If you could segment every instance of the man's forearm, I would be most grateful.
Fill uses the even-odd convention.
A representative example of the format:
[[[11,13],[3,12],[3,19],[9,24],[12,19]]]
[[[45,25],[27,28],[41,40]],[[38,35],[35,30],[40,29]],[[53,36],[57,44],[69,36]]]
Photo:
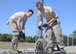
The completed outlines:
[[[43,22],[41,21],[40,21],[38,26],[42,26]]]
[[[23,21],[22,26],[22,31],[23,33],[25,29],[25,25],[26,21]]]
[[[19,23],[18,26],[18,30],[21,31],[21,28]]]
[[[51,20],[46,23],[48,24],[53,23],[57,20],[56,15],[54,11],[52,11],[50,15],[52,19]]]
[[[56,21],[56,19],[52,19],[46,23],[48,24],[52,23]]]
[[[20,20],[17,21],[18,30],[21,31]]]

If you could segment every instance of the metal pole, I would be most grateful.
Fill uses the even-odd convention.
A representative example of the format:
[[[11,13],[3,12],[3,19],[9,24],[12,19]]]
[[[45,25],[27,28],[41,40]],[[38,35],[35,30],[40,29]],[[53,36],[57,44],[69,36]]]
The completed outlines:
[[[67,37],[67,46],[69,46],[69,37]]]
[[[44,0],[42,0],[43,6],[44,4]]]
[[[44,31],[40,30],[38,32],[40,36],[40,38],[43,38],[43,32]],[[44,6],[44,0],[38,0],[38,2],[41,2]],[[43,23],[43,18],[42,21]],[[39,23],[39,20],[38,21]]]
[[[73,45],[73,35],[72,37],[72,47]]]
[[[38,2],[42,2],[40,3],[44,4],[44,0],[38,0]]]

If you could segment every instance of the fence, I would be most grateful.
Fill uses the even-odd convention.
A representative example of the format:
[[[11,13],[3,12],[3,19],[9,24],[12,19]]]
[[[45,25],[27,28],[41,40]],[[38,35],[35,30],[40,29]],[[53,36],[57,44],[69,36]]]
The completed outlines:
[[[71,37],[65,36],[63,36],[63,41],[65,46],[72,46],[76,45],[76,38],[72,36]]]

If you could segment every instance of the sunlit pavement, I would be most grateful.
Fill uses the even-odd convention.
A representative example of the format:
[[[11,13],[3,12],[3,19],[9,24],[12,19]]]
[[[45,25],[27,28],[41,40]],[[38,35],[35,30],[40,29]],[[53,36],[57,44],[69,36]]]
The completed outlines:
[[[66,47],[64,48],[67,53],[68,54],[76,54],[76,46],[69,46],[71,47]],[[27,53],[25,52],[31,52],[31,54],[34,54],[34,49],[18,49],[21,51],[26,53],[25,54]],[[9,49],[0,49],[0,54],[3,52],[7,52],[11,50]]]

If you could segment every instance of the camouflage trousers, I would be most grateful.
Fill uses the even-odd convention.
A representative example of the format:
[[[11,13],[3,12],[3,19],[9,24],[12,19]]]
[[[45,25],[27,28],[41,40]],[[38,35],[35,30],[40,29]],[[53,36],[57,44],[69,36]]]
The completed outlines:
[[[18,47],[19,40],[17,36],[18,35],[16,35],[12,37],[11,44],[11,50],[16,51],[17,51],[17,47]]]
[[[61,29],[60,24],[56,24],[56,25],[51,28],[51,27],[47,29],[45,34],[44,38],[47,42],[47,46],[51,46],[52,48],[53,43],[57,42],[56,43],[57,45],[62,46],[63,46],[63,42],[62,33]]]
[[[13,20],[9,20],[7,24],[12,31],[13,37],[12,35],[11,46],[11,50],[16,51],[18,46],[19,41],[18,36],[19,38],[19,33],[17,28],[17,24],[12,21]]]

